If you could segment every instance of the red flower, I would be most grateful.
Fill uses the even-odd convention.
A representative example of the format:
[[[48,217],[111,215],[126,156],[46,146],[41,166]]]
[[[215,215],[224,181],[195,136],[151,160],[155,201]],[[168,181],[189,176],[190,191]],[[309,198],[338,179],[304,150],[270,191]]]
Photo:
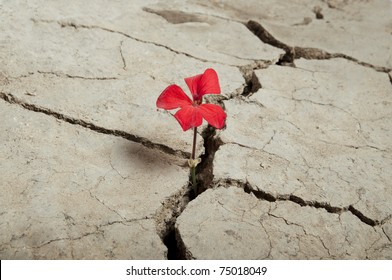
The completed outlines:
[[[167,87],[158,98],[156,104],[158,108],[169,110],[180,108],[174,115],[184,131],[188,130],[189,128],[201,126],[203,117],[211,126],[220,129],[225,125],[226,114],[220,106],[213,104],[202,104],[202,97],[206,94],[220,94],[220,88],[217,73],[212,69],[208,69],[202,74],[184,79],[192,94],[193,101],[188,97],[180,87],[174,84]]]

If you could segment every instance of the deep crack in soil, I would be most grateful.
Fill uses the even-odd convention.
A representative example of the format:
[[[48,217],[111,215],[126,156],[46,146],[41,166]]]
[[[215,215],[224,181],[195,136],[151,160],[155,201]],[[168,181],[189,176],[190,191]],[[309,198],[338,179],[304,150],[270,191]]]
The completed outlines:
[[[333,206],[326,202],[312,201],[307,201],[300,197],[291,194],[283,195],[279,194],[275,196],[267,192],[260,189],[255,190],[248,182],[244,182],[230,179],[220,180],[214,182],[214,186],[220,186],[225,187],[232,186],[241,188],[247,193],[251,193],[259,199],[264,200],[271,202],[282,201],[290,201],[295,203],[303,207],[307,206],[317,208],[321,208],[325,210],[330,213],[335,213],[337,214],[345,212],[351,212],[355,216],[362,222],[368,225],[373,227],[382,225],[386,220],[380,221],[376,219],[372,219],[368,217],[361,212],[352,205],[344,207],[339,207]]]
[[[210,187],[213,180],[213,162],[216,151],[220,148],[218,147],[223,144],[220,139],[215,137],[216,135],[216,129],[210,126],[209,126],[202,132],[202,136],[204,140],[204,147],[205,151],[201,158],[203,158],[201,162],[197,167],[196,171],[197,177],[199,183],[198,190],[196,197],[202,193]]]
[[[285,54],[281,57],[277,64],[280,65],[289,65],[294,66],[294,60],[300,58],[309,59],[319,59],[319,60],[335,58],[343,58],[354,62],[360,65],[371,68],[379,72],[389,73],[392,69],[385,67],[373,65],[369,63],[361,61],[353,57],[340,53],[330,53],[320,49],[316,48],[302,47],[294,46],[290,46],[283,42],[277,39],[269,32],[259,23],[250,19],[245,25],[249,30],[263,42],[265,43],[284,50]]]
[[[156,225],[157,232],[163,242],[167,248],[167,259],[171,260],[182,259],[181,255],[181,251],[178,247],[178,243],[176,239],[175,228],[175,224],[178,216],[182,213],[186,206],[190,201],[191,191],[191,187],[189,183],[187,186],[185,186],[180,190],[171,196],[166,199],[156,213],[155,217]]]
[[[139,143],[146,147],[153,149],[157,149],[162,151],[168,154],[178,156],[182,158],[189,158],[191,153],[187,153],[180,150],[175,150],[168,146],[161,144],[152,142],[146,138],[132,134],[128,132],[116,129],[109,129],[81,119],[77,119],[57,112],[50,109],[26,102],[18,98],[13,95],[8,93],[0,92],[0,98],[6,102],[10,104],[18,105],[30,111],[38,112],[53,117],[57,119],[74,125],[78,125],[96,132],[123,138],[129,140],[133,142]]]

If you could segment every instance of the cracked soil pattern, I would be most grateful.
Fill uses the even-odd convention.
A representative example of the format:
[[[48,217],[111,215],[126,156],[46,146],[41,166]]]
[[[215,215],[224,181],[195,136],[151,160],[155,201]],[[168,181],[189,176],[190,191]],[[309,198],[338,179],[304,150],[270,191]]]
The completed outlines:
[[[392,259],[392,54],[392,2],[387,0],[359,1],[332,0],[304,1],[214,1],[189,0],[185,1],[87,1],[0,1],[0,84],[1,130],[0,259],[377,259]],[[223,93],[219,96],[207,96],[206,101],[221,105],[227,113],[226,127],[218,131],[204,124],[198,131],[197,154],[204,160],[198,167],[199,193],[195,196],[190,190],[187,160],[190,156],[192,131],[183,132],[171,113],[156,109],[155,103],[159,93],[171,83],[187,89],[183,78],[200,73],[211,67],[217,71]]]

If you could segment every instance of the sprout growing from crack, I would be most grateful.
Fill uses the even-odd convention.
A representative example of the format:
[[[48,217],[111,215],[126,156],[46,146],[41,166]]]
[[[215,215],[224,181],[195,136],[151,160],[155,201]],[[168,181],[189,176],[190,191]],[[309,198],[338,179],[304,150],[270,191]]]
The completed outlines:
[[[202,104],[202,99],[205,94],[220,94],[220,87],[217,72],[209,67],[203,74],[190,77],[184,79],[191,92],[193,101],[190,99],[179,86],[174,84],[167,87],[160,95],[157,100],[156,105],[159,108],[167,110],[171,110],[180,108],[174,115],[184,132],[193,127],[194,132],[193,137],[193,143],[191,157],[188,161],[191,171],[192,185],[195,195],[197,195],[196,166],[201,162],[201,158],[195,158],[196,148],[197,129],[202,123],[204,119],[212,126],[218,129],[224,128],[226,117],[225,111],[220,106],[213,104]]]

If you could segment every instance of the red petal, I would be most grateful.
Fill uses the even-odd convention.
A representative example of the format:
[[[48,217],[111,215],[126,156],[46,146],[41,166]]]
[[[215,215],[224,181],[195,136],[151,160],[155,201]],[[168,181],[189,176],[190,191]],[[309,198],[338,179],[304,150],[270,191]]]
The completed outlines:
[[[161,93],[157,100],[156,105],[159,108],[166,109],[164,110],[169,110],[183,107],[192,104],[192,102],[190,99],[179,86],[175,85],[170,85]]]
[[[214,104],[203,104],[199,106],[199,110],[201,113],[204,119],[212,126],[219,129],[223,128],[225,124],[226,114],[223,109],[219,106]]]
[[[217,74],[214,69],[209,68],[202,74],[195,76],[187,78],[185,78],[185,81],[189,88],[195,101],[201,99],[203,95],[208,94],[220,94],[220,87],[218,78]]]
[[[192,127],[197,127],[201,125],[202,123],[202,115],[200,112],[199,108],[197,108],[193,106],[184,106],[179,111],[178,110],[174,116],[182,127],[183,131],[185,131]]]

